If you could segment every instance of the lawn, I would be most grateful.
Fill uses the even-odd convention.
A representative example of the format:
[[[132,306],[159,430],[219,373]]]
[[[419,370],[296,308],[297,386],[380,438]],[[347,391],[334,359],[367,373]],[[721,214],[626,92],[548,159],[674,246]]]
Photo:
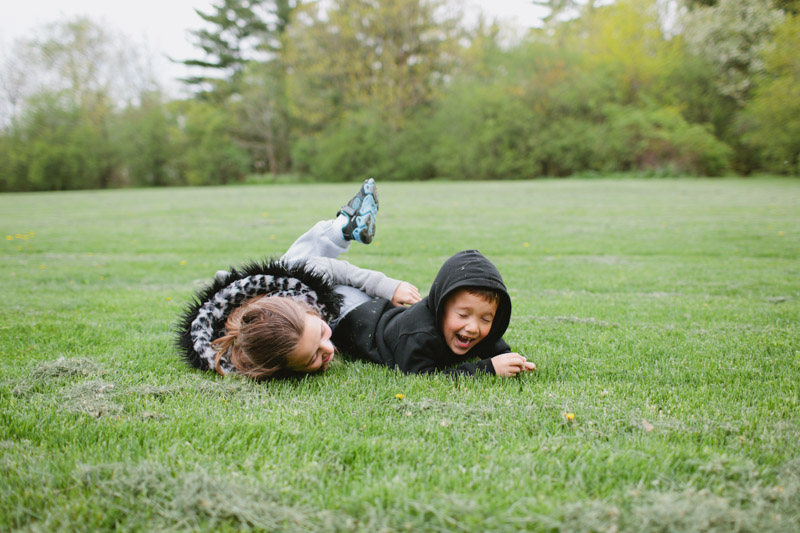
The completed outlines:
[[[800,531],[800,180],[764,179],[600,179],[486,183],[379,183],[381,203],[376,243],[354,247],[344,259],[415,283],[425,294],[442,261],[458,250],[477,247],[499,267],[511,292],[514,310],[506,340],[540,368],[517,379],[414,376],[340,357],[325,375],[263,384],[205,374],[184,366],[173,346],[173,327],[185,303],[219,268],[279,254],[314,221],[331,216],[356,190],[357,184],[256,186],[102,191],[0,195],[0,276],[6,303],[0,313],[0,530],[230,530],[244,528],[285,531]]]

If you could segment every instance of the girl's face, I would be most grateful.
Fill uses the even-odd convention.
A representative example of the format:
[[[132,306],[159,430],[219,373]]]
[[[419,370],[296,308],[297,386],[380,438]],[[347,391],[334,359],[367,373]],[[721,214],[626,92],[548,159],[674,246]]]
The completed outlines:
[[[293,371],[307,373],[326,370],[334,356],[334,347],[331,341],[332,332],[328,324],[319,317],[312,314],[306,314],[303,333],[297,345],[288,358],[287,368]]]

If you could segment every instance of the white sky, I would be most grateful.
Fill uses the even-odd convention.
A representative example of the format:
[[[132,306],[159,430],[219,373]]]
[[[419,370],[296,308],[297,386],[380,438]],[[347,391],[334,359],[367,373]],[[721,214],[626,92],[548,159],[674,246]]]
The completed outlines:
[[[194,7],[208,13],[214,0],[140,0],[136,2],[115,0],[0,0],[0,60],[13,41],[26,36],[31,30],[56,21],[84,15],[114,31],[123,33],[129,42],[138,45],[145,44],[153,60],[154,70],[164,88],[173,93],[179,90],[179,85],[173,78],[186,74],[182,66],[169,62],[167,57],[178,59],[196,58],[197,54],[187,38],[187,30],[199,28],[201,20],[194,12]],[[521,29],[537,25],[541,12],[528,0],[464,0],[467,17],[472,18],[481,10],[489,17],[495,17],[506,25]]]

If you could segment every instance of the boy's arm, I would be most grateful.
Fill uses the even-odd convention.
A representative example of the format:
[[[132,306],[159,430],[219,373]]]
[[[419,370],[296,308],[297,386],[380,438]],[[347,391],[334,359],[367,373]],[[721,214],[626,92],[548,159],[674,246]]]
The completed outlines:
[[[406,369],[402,369],[405,373],[422,374],[441,374],[457,376],[460,375],[469,375],[474,376],[483,373],[490,375],[496,375],[496,373],[491,359],[487,359],[476,362],[465,363],[454,368],[442,369],[438,367],[431,361],[422,364],[418,366]]]
[[[487,351],[490,354],[497,354],[484,361],[491,361],[495,374],[502,377],[513,377],[524,371],[536,370],[536,365],[532,362],[528,361],[525,357],[517,353],[511,351],[510,346],[501,338],[495,344],[492,349]]]
[[[417,331],[412,333],[400,335],[387,347],[391,350],[394,366],[406,374],[428,374],[437,373],[474,375],[478,373],[483,372],[493,375],[494,369],[489,359],[476,362],[465,363],[455,368],[445,370],[436,361],[433,356],[442,350],[442,344],[436,335],[421,331]]]
[[[439,343],[433,338],[429,338],[427,342],[408,353],[406,357],[397,362],[398,367],[405,373],[425,374],[438,373],[450,375],[476,375],[482,373],[504,377],[513,377],[522,372],[536,370],[536,365],[517,353],[510,351],[510,347],[501,339],[493,346],[497,351],[490,350],[489,353],[499,354],[476,362],[464,363],[454,368],[443,369],[438,366],[433,358],[427,354],[434,353]]]
[[[512,352],[511,348],[501,337],[495,344],[492,349],[486,351],[487,354],[491,354],[490,356]]]
[[[522,372],[536,370],[536,365],[532,362],[527,361],[526,357],[514,352],[497,355],[489,359],[497,376],[506,377],[514,377]]]

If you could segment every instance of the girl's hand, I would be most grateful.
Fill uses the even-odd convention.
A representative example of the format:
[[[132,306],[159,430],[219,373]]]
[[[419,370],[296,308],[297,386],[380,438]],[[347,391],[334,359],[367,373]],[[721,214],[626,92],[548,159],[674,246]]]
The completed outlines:
[[[421,299],[418,289],[409,283],[403,281],[397,287],[392,298],[391,303],[396,306],[407,305],[411,305],[420,301]]]
[[[491,358],[491,361],[497,376],[506,377],[516,377],[520,372],[536,370],[536,365],[532,362],[527,361],[525,357],[517,353],[504,353]]]

